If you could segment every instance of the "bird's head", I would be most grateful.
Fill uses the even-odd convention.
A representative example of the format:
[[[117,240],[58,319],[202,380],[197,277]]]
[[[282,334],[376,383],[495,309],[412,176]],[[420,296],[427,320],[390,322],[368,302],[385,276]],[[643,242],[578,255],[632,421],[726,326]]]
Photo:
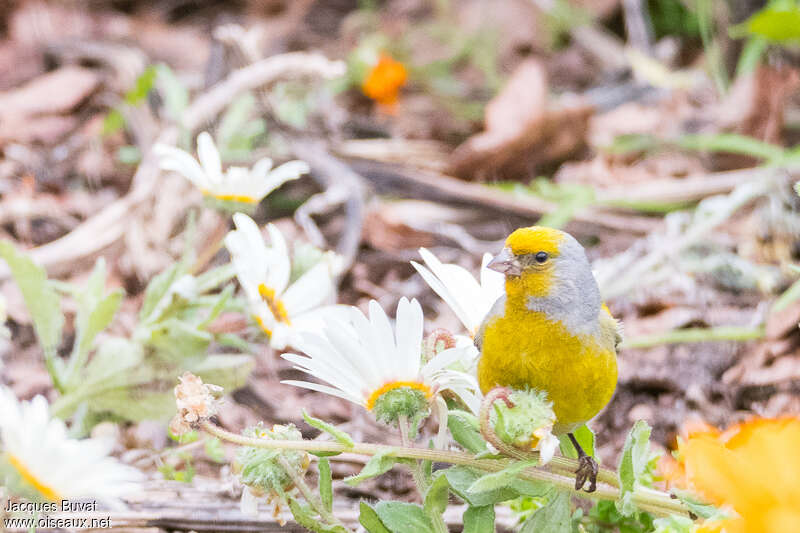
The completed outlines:
[[[583,248],[572,236],[560,230],[537,226],[518,228],[508,236],[503,249],[487,266],[506,275],[507,284],[521,281],[525,284],[530,295],[542,297],[548,295],[552,286],[560,280],[583,279],[587,273],[591,277],[590,267]]]

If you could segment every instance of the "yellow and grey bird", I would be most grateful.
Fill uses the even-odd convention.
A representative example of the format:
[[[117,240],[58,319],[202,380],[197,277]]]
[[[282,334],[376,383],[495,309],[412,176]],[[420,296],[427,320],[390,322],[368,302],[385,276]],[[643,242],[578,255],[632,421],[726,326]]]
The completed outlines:
[[[572,432],[599,412],[610,400],[615,390],[617,379],[616,347],[621,340],[620,326],[604,305],[584,249],[572,235],[550,228],[535,226],[518,229],[509,235],[501,252],[487,266],[505,275],[505,294],[498,299],[484,319],[475,337],[475,342],[481,353],[478,365],[478,380],[483,394],[496,387],[546,391],[557,419],[553,433],[568,435],[579,456],[579,467],[576,473],[576,489],[581,489],[586,480],[590,480],[589,492],[596,489],[597,463],[581,449]]]

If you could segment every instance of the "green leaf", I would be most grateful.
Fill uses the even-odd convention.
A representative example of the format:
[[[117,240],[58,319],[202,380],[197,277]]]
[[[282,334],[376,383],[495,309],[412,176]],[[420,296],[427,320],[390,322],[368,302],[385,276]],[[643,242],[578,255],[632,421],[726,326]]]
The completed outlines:
[[[518,479],[513,479],[510,485],[487,491],[476,493],[469,492],[468,489],[479,479],[483,476],[482,472],[463,466],[456,466],[445,469],[443,475],[447,477],[452,491],[460,498],[472,506],[479,507],[485,506],[514,499],[521,495],[536,496],[548,495],[553,486],[543,482]]]
[[[477,418],[473,415],[464,411],[458,410],[449,410],[447,423],[454,440],[471,453],[479,453],[487,450],[486,443],[480,433]]]
[[[189,94],[187,89],[170,68],[165,64],[161,63],[156,66],[156,78],[164,103],[164,107],[170,120],[175,121],[179,120],[189,101]]]
[[[433,527],[423,508],[418,505],[404,502],[386,501],[377,504],[374,509],[381,521],[391,533],[433,533]]]
[[[225,463],[225,456],[224,449],[221,442],[219,438],[214,437],[206,439],[204,443],[204,449],[207,457],[213,461],[219,463]]]
[[[627,437],[620,460],[618,471],[620,483],[620,499],[616,502],[618,510],[625,516],[631,516],[636,510],[632,498],[633,492],[646,470],[649,459],[649,440],[651,429],[646,422],[640,420],[635,423]]]
[[[476,480],[466,491],[473,494],[484,492],[497,490],[511,485],[515,481],[520,473],[527,468],[538,465],[538,461],[534,460],[528,461],[519,461],[498,472],[487,474]]]
[[[302,413],[303,417],[307,424],[313,427],[329,434],[338,442],[348,447],[352,447],[354,443],[353,439],[345,432],[337,428],[333,425],[317,418],[310,416],[303,408]]]
[[[465,466],[457,466],[444,469],[444,476],[446,476],[453,492],[470,505],[476,507],[481,507],[504,501],[510,500],[517,497],[518,493],[510,487],[503,487],[495,490],[476,493],[468,492],[468,489],[480,478],[482,474]]]
[[[430,515],[441,515],[447,507],[449,496],[450,485],[445,475],[439,475],[430,486],[427,491],[424,498],[424,510]]]
[[[86,358],[93,345],[96,336],[110,324],[122,300],[124,293],[120,288],[103,297],[106,276],[104,261],[99,258],[86,286],[83,291],[75,291],[78,307],[76,317],[76,338],[70,359],[70,373],[68,385],[72,388],[77,384],[73,382],[78,376],[78,371],[84,366]]]
[[[9,241],[0,241],[0,255],[7,263],[14,279],[21,292],[27,308],[31,316],[35,332],[46,358],[52,361],[56,356],[57,349],[61,341],[61,335],[64,319],[60,309],[60,298],[48,281],[45,270],[32,261],[28,256],[16,250]],[[51,376],[58,381],[60,376]]]
[[[562,491],[556,491],[554,495],[548,503],[534,513],[522,526],[520,533],[538,533],[542,532],[553,533],[572,533],[571,525],[570,496],[568,492]]]
[[[332,475],[330,463],[327,459],[324,458],[319,460],[318,464],[319,474],[319,489],[321,500],[323,505],[328,511],[332,511],[333,494],[332,485]]]
[[[175,280],[184,274],[184,266],[180,263],[176,263],[167,268],[156,276],[149,282],[145,292],[142,307],[139,314],[139,318],[141,322],[148,322],[157,320],[158,316],[157,311],[162,312],[169,302],[161,302],[169,296],[169,290]]]
[[[155,65],[149,65],[137,78],[133,88],[128,91],[125,95],[125,102],[130,105],[139,105],[147,96],[147,95],[152,88],[156,78],[157,70]]]
[[[403,462],[405,461],[389,455],[390,451],[385,451],[372,456],[359,474],[344,479],[344,482],[352,486],[356,486],[366,480],[381,475],[391,469],[397,462]]]
[[[293,497],[289,497],[289,507],[296,522],[300,525],[316,533],[349,533],[346,529],[339,525],[334,525],[326,524],[319,520],[312,508]]]
[[[585,424],[581,425],[573,434],[581,447],[586,453],[592,457],[596,457],[595,452],[595,433]],[[578,455],[567,434],[559,436],[560,448],[562,455],[570,458],[577,459]]]
[[[359,523],[365,528],[368,533],[391,533],[381,521],[379,516],[373,508],[364,502],[362,501],[360,505]]]
[[[199,359],[204,357],[213,338],[212,334],[185,321],[174,318],[171,318],[160,322],[150,330],[150,337],[144,340],[147,345],[155,349],[155,354],[164,359],[174,362],[194,358]]]
[[[699,517],[704,519],[721,520],[729,517],[725,512],[715,505],[704,502],[698,499],[696,495],[688,491],[673,488],[672,493],[680,499],[689,509],[693,513]]]
[[[116,109],[112,109],[104,118],[102,131],[101,135],[105,137],[114,133],[122,129],[125,125],[125,119],[122,113]]]
[[[463,516],[463,528],[462,533],[495,533],[495,511],[493,505],[480,506],[482,507],[469,506]]]
[[[673,515],[655,520],[653,524],[654,528],[653,533],[690,533],[696,529],[694,521],[686,517],[680,516]]]
[[[782,43],[800,40],[800,6],[795,5],[793,6],[781,6],[767,7],[758,12],[748,19],[745,24],[748,31],[752,34],[757,35],[774,42]]]

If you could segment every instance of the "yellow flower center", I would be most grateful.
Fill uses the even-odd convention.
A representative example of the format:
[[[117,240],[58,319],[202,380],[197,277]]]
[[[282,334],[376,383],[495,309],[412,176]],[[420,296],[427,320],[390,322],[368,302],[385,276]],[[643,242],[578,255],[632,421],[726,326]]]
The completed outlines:
[[[406,387],[418,390],[425,394],[426,398],[430,399],[433,394],[432,390],[426,384],[412,381],[394,381],[385,384],[371,393],[367,399],[365,406],[368,410],[372,410],[377,400],[384,394],[392,390]]]
[[[11,465],[27,483],[34,487],[45,499],[52,501],[58,501],[62,499],[55,490],[41,482],[17,457],[7,452],[8,461]]]
[[[270,311],[277,321],[288,325],[292,325],[287,311],[282,301],[278,298],[276,296],[275,290],[266,286],[265,284],[261,283],[257,288],[262,299],[267,305]],[[254,320],[258,323],[261,328],[267,335],[271,335],[271,330],[267,328],[262,319],[254,314]]]
[[[216,194],[209,190],[203,189],[201,191],[204,196],[210,196],[218,200],[223,201],[230,201],[251,204],[257,203],[257,199],[246,195],[226,194]]]

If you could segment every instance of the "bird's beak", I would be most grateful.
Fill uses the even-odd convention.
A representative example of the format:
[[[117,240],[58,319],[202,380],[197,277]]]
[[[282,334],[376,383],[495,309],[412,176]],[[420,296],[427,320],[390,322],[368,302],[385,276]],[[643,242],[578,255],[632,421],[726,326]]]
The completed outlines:
[[[508,276],[519,276],[522,271],[521,265],[508,247],[504,247],[502,251],[493,258],[486,266],[488,268],[504,274]]]

